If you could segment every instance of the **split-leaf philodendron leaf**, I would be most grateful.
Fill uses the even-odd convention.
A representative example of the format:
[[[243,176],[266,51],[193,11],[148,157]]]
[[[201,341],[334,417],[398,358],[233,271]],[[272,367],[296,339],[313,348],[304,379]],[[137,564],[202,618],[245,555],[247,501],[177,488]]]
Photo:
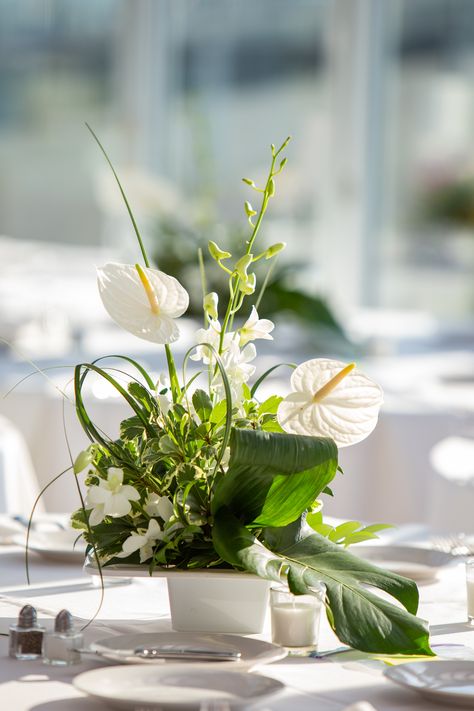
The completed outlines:
[[[391,654],[431,654],[426,623],[415,616],[418,606],[418,591],[415,583],[398,575],[380,569],[350,553],[318,534],[294,524],[334,476],[337,465],[337,451],[332,440],[284,435],[284,441],[280,434],[246,430],[234,430],[231,439],[231,456],[227,476],[219,483],[214,500],[213,540],[215,548],[222,558],[232,565],[276,581],[286,574],[291,591],[306,595],[319,580],[325,584],[328,619],[340,640],[363,651]],[[393,604],[374,592],[374,587],[396,599],[401,605]]]

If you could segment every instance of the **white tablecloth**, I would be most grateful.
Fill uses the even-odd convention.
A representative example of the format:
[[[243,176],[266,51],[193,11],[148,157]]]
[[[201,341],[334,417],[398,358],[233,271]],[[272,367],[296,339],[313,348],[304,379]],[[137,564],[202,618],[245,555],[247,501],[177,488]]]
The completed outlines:
[[[367,660],[366,654],[353,657],[336,656],[323,659],[289,659],[261,668],[261,673],[278,678],[286,684],[286,691],[270,703],[271,711],[342,711],[348,704],[367,699],[379,711],[435,711],[439,706],[423,700],[413,692],[397,687],[382,677],[383,663]],[[96,611],[100,596],[99,592],[82,573],[80,565],[53,564],[33,555],[31,574],[32,588],[26,587],[23,566],[23,552],[19,547],[3,546],[0,550],[1,585],[0,594],[0,632],[5,632],[23,603],[30,602],[39,608],[41,617],[49,626],[53,614],[66,606],[76,616],[87,620]],[[80,666],[61,669],[43,665],[40,661],[19,662],[7,657],[7,637],[0,637],[0,676],[2,708],[18,711],[90,711],[107,708],[102,703],[86,698],[74,689],[71,683],[77,673],[99,666],[99,662],[86,660]],[[133,631],[162,631],[170,629],[165,581],[140,579],[129,585],[106,587],[104,603],[96,621],[86,632],[87,642],[114,633]],[[437,583],[421,587],[420,615],[430,621],[433,645],[446,644],[461,644],[474,648],[474,629],[466,624],[466,606],[463,564],[445,569]],[[320,649],[329,649],[340,645],[324,620],[321,633]],[[269,639],[268,624],[262,637]],[[268,702],[259,708],[268,708]]]

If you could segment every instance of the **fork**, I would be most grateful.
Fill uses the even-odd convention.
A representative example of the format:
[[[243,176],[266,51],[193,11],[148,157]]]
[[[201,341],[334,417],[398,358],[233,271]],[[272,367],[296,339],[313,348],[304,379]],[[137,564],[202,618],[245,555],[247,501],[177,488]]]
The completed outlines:
[[[469,541],[466,536],[467,535],[460,533],[462,534],[449,534],[433,538],[431,541],[433,548],[442,552],[449,553],[454,556],[458,556],[460,557],[474,555],[474,542]]]

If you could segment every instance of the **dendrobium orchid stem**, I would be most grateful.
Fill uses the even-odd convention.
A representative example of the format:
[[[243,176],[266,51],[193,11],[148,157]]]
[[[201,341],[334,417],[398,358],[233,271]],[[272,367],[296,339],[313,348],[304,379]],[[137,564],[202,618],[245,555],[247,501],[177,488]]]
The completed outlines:
[[[263,191],[263,196],[258,216],[253,228],[251,236],[247,243],[246,255],[250,254],[268,206],[269,199],[274,194],[273,180],[274,176],[281,172],[281,169],[275,172],[274,168],[277,158],[292,138],[288,137],[276,152],[272,145],[272,159],[266,184]],[[231,276],[231,282],[235,279],[235,283],[231,289],[231,296],[230,296],[220,335],[219,349],[219,353],[222,353],[224,338],[228,328],[232,328],[234,316],[239,310],[245,296],[243,294],[240,303],[238,300],[240,296],[239,285],[241,279],[238,273],[235,277]]]

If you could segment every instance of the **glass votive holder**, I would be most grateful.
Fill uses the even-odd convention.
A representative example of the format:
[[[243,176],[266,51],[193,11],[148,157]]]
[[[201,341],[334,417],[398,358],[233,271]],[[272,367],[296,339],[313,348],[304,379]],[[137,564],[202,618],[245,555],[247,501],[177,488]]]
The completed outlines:
[[[471,558],[466,561],[466,576],[467,598],[467,610],[468,620],[471,625],[474,625],[474,558]]]
[[[325,586],[321,583],[312,587],[313,594],[303,595],[294,595],[285,587],[273,587],[270,591],[272,642],[288,648],[294,654],[317,650],[321,611],[325,595]]]

